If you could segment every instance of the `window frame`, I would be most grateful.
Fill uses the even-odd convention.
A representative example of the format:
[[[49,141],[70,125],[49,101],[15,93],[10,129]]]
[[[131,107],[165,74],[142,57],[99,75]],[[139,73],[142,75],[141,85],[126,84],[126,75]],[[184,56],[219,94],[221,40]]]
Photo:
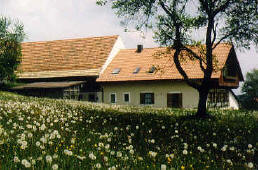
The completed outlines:
[[[141,68],[142,67],[136,67],[134,71],[133,70],[133,74],[138,74],[140,72]]]
[[[131,99],[130,92],[124,92],[123,95],[123,102],[128,103],[132,102],[131,101]],[[125,95],[128,94],[128,101],[125,101]]]
[[[229,97],[230,99],[229,95],[229,91],[228,91],[224,89],[211,89],[208,94],[207,101],[207,106],[210,108],[225,108],[229,107],[230,104]]]
[[[113,69],[111,74],[115,75],[120,73],[121,69],[122,68],[115,68]]]
[[[116,93],[110,93],[109,97],[110,95],[110,102],[111,104],[115,104],[117,103],[117,97]],[[112,95],[116,96],[115,97],[115,99],[114,103],[112,101]]]
[[[175,94],[179,95],[178,98],[179,96],[178,100],[179,98],[178,102],[177,106],[178,104],[178,107],[170,107],[173,108],[179,108],[177,109],[183,108],[183,93],[180,91],[171,91],[173,92],[168,92],[167,95],[167,108],[168,106],[168,95],[170,94],[174,95],[172,94],[176,95]]]
[[[154,105],[155,103],[155,93],[153,92],[140,92],[140,101],[140,105]],[[151,94],[151,101],[153,102],[149,103],[145,103],[146,100],[145,97],[146,94]],[[144,99],[141,98],[142,96],[143,95],[144,95]],[[142,101],[144,100],[144,104]]]
[[[149,75],[150,74],[156,73],[154,72],[158,69],[154,66],[151,66],[148,71]]]

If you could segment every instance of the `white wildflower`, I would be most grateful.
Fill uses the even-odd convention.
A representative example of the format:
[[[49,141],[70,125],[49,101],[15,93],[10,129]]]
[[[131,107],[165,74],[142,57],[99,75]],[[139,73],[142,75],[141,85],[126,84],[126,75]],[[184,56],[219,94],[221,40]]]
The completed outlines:
[[[46,162],[51,164],[52,162],[52,157],[49,155],[47,155],[46,158]]]
[[[117,153],[117,157],[122,157],[122,152],[118,151]]]
[[[187,150],[183,150],[183,154],[186,155],[188,154],[188,151]]]
[[[134,154],[134,150],[132,149],[128,152],[133,155]]]
[[[166,170],[166,165],[164,164],[161,165],[161,170]]]
[[[56,164],[55,163],[52,167],[53,170],[57,170],[58,169],[58,165]]]
[[[16,155],[14,158],[14,162],[16,163],[20,162],[20,160]]]
[[[247,164],[248,168],[253,168],[254,166],[252,162],[250,162]]]
[[[157,152],[149,151],[149,154],[150,156],[155,158],[157,154]]]
[[[90,152],[89,157],[91,160],[96,160],[96,156],[92,153],[91,154]]]
[[[252,148],[252,144],[248,144],[248,148],[251,149]]]
[[[97,169],[100,169],[101,168],[101,164],[99,163],[97,163],[96,166]]]

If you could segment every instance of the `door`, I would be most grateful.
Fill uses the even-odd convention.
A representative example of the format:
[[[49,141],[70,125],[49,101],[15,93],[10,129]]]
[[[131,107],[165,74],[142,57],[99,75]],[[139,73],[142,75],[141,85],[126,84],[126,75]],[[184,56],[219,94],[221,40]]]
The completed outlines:
[[[167,96],[167,107],[174,108],[182,108],[182,93],[168,93]]]

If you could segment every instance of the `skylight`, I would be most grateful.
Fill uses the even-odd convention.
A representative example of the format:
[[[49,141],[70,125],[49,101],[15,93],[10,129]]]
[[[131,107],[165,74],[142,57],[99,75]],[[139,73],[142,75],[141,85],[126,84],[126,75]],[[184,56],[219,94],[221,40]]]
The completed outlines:
[[[114,70],[113,68],[112,74],[119,74],[120,70],[120,68],[115,68]]]
[[[138,67],[134,70],[133,74],[137,74],[140,70],[142,68]]]
[[[148,73],[154,73],[156,69],[156,68],[157,67],[153,66],[149,69]]]

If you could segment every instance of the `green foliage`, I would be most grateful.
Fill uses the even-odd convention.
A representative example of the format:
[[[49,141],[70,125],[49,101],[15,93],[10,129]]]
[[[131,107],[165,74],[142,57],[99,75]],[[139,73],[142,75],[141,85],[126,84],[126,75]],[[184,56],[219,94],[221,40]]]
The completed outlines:
[[[230,169],[257,168],[256,156],[257,148],[257,137],[258,121],[257,112],[252,112],[248,113],[239,111],[227,110],[215,110],[212,114],[215,118],[202,120],[188,117],[194,113],[192,110],[177,110],[165,109],[143,108],[88,103],[71,101],[45,99],[19,96],[11,93],[0,92],[0,164],[2,169],[25,169],[25,167],[33,169],[54,169],[58,166],[59,169],[106,169],[110,168],[117,169],[160,169],[161,167],[180,169]]]
[[[257,0],[237,0],[233,1],[229,0],[220,0],[216,1],[204,0],[195,1],[187,0],[130,0],[132,1],[124,0],[97,0],[97,5],[103,5],[110,3],[118,16],[129,26],[133,23],[136,28],[140,29],[144,27],[148,28],[152,28],[156,35],[155,38],[161,45],[173,45],[176,38],[175,31],[177,24],[180,25],[181,37],[182,42],[187,43],[192,43],[193,40],[190,35],[193,30],[203,28],[207,29],[208,23],[212,21],[212,34],[210,39],[214,37],[218,41],[230,40],[239,46],[248,48],[251,41],[258,45],[258,31],[257,24],[258,26]]]
[[[21,51],[21,47],[20,43],[23,41],[25,34],[24,35],[23,25],[17,21],[13,21],[5,17],[0,17],[0,84],[6,83],[15,79],[15,75],[14,73],[20,63]]]
[[[258,69],[255,69],[250,72],[247,73],[246,78],[246,79],[242,88],[242,91],[244,94],[240,96],[240,99],[242,107],[246,109],[251,109],[258,110]]]

